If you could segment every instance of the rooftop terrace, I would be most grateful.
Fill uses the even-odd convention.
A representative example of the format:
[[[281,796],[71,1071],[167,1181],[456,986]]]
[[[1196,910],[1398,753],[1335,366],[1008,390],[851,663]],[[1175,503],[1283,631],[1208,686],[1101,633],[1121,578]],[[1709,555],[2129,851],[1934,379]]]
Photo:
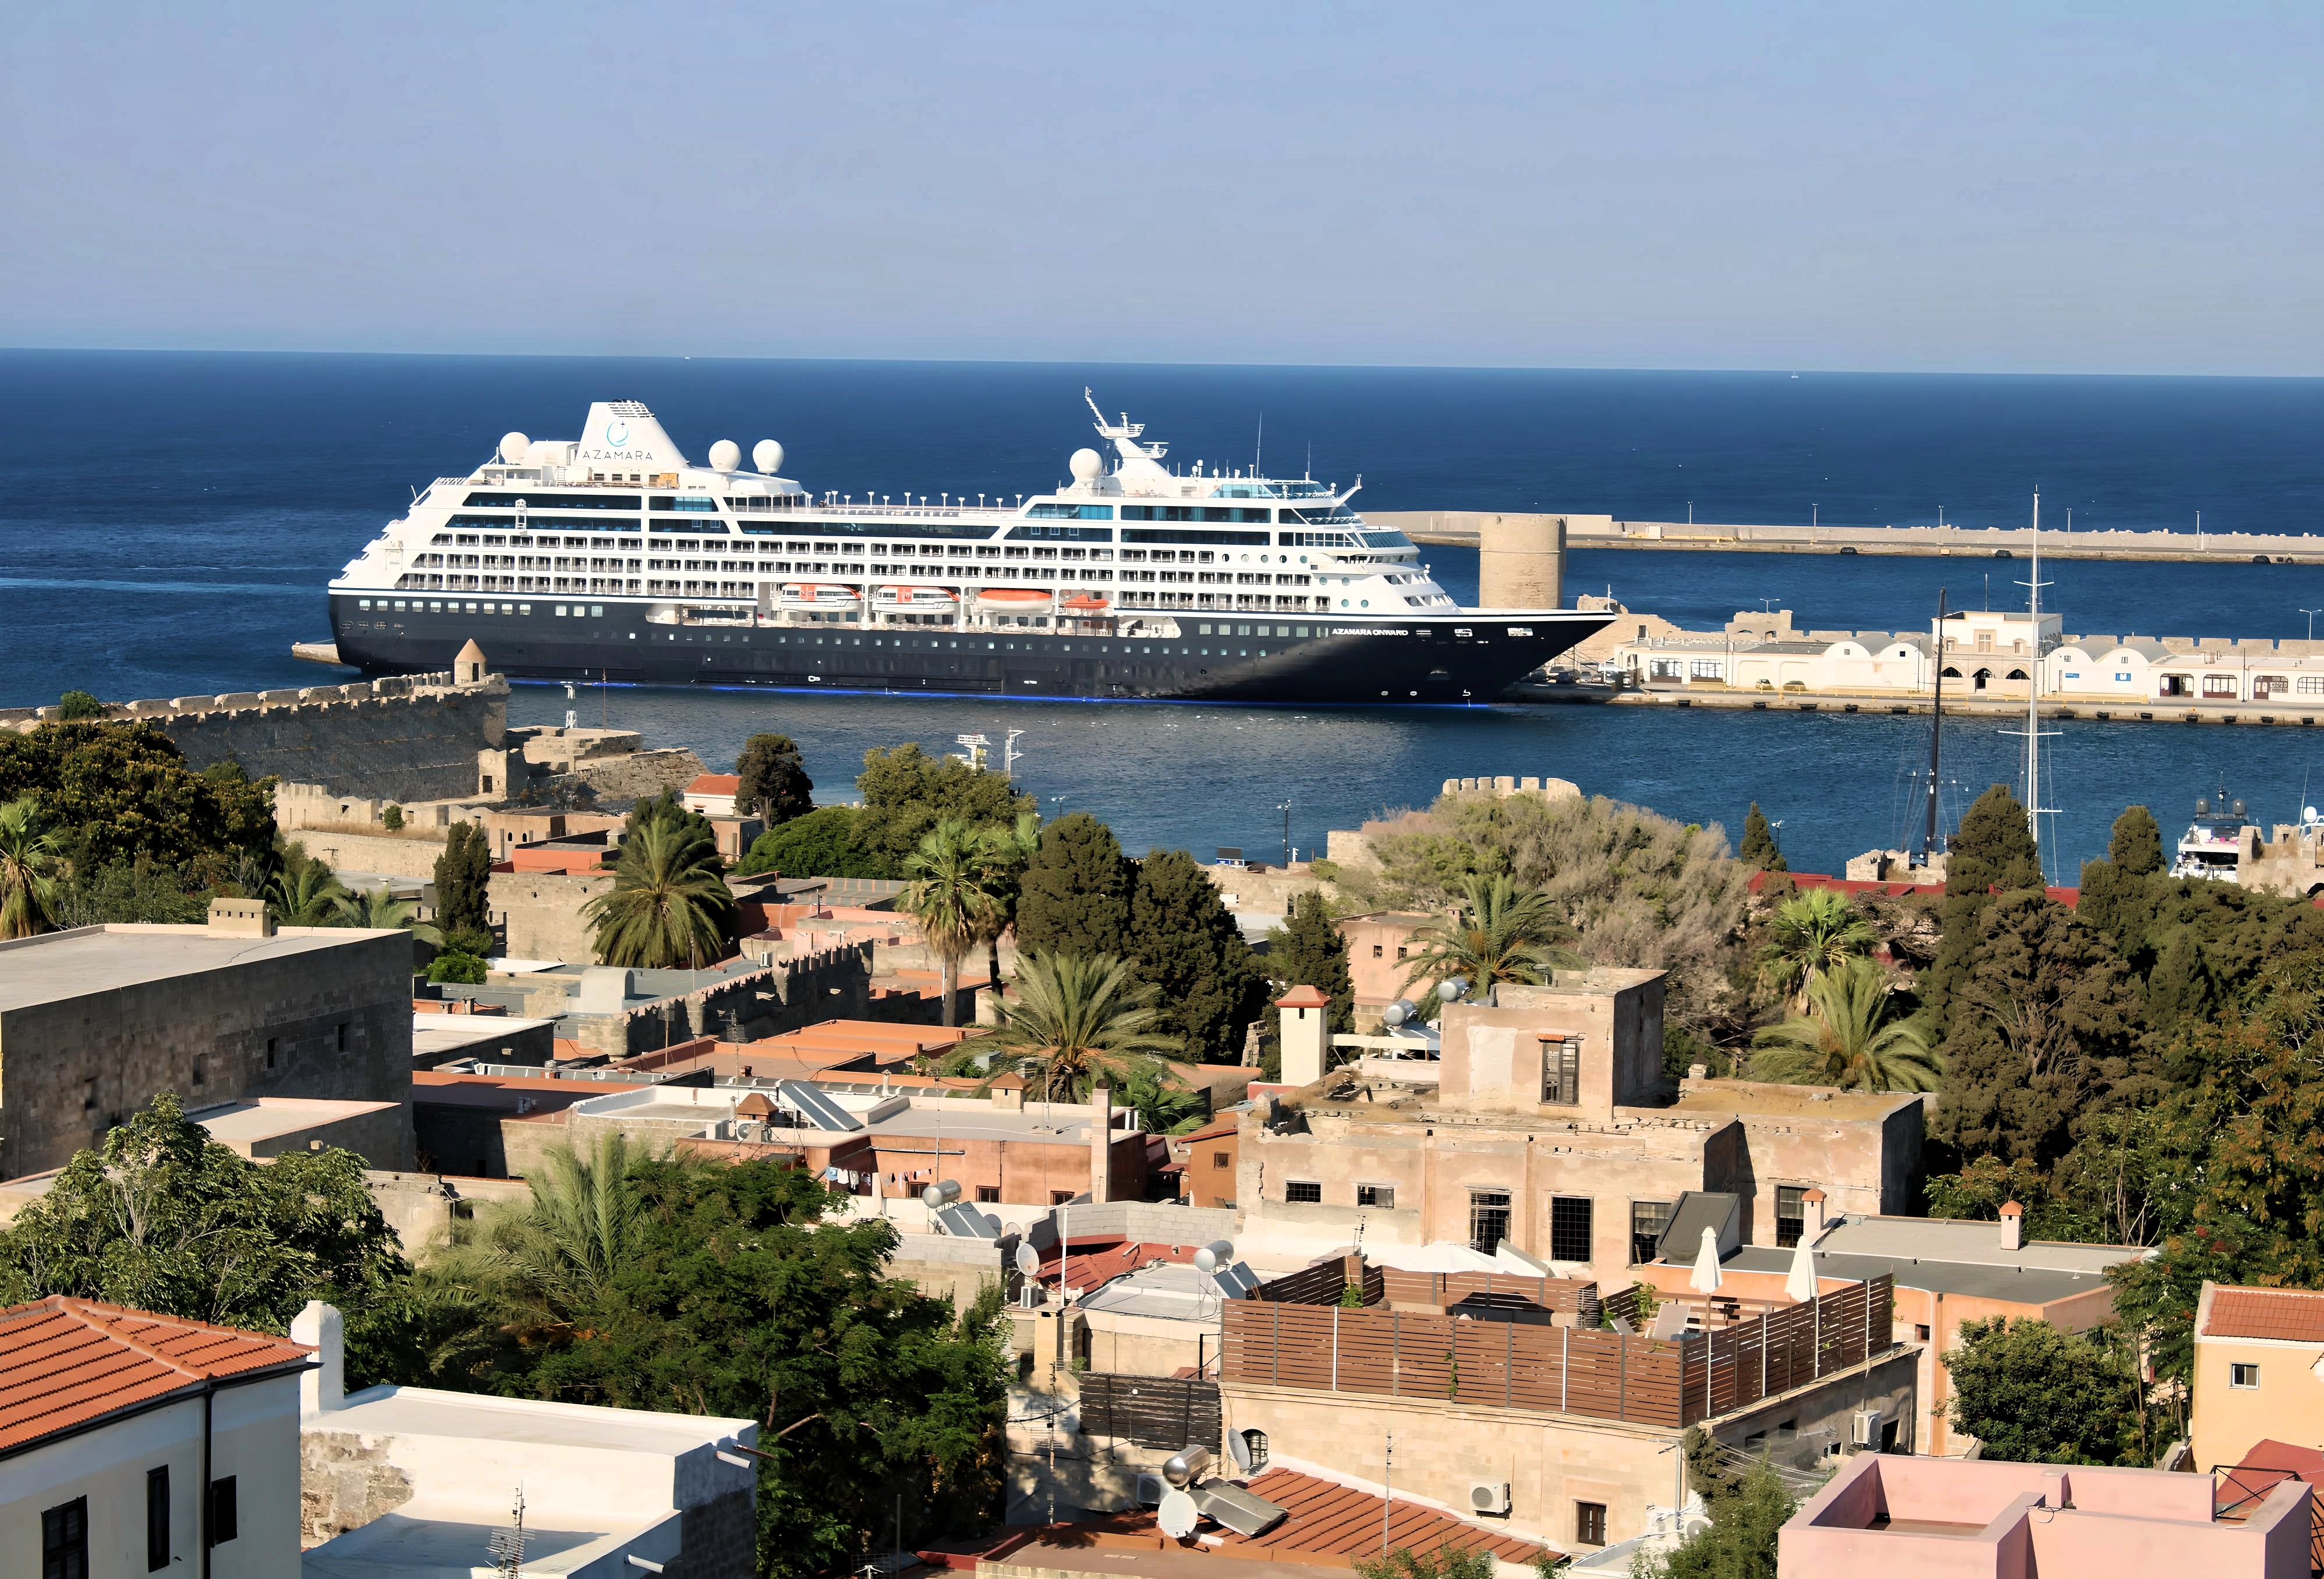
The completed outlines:
[[[83,928],[0,942],[0,1012],[222,970],[243,965],[324,953],[389,934],[372,930],[340,928],[282,928],[271,937],[222,934],[202,926],[108,925]]]

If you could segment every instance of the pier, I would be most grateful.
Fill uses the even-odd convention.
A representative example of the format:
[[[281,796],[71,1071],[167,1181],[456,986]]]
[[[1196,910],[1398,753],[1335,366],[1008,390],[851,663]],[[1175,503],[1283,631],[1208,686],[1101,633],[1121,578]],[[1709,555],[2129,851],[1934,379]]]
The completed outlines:
[[[2026,527],[1746,525],[1616,520],[1607,515],[1444,511],[1365,512],[1367,521],[1379,527],[1400,529],[1417,544],[1480,548],[1486,522],[1563,522],[1565,549],[1624,549],[1724,552],[1991,559],[2030,558],[2034,533]],[[2127,530],[2075,531],[2044,529],[2040,545],[2045,557],[2079,559],[2195,563],[2264,562],[2324,565],[2324,537],[2296,533],[2211,533]]]

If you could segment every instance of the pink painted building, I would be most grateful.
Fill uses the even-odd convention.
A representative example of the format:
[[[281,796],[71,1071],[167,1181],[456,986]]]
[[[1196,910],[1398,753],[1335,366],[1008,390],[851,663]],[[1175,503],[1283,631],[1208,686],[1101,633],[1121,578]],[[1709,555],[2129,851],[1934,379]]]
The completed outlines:
[[[2223,1499],[2211,1475],[2146,1469],[2087,1467],[1865,1454],[1853,1459],[1784,1526],[1779,1536],[1779,1579],[1822,1579],[1831,1574],[1866,1574],[1894,1579],[2114,1579],[2143,1574],[2202,1574],[2205,1579],[2308,1579],[2310,1569],[2310,1487],[2287,1478],[2257,1500]]]

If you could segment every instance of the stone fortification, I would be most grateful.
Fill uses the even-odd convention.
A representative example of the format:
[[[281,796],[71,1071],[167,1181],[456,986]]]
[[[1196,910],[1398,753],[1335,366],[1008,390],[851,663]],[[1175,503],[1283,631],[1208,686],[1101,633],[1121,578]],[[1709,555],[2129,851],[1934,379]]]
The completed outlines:
[[[398,800],[429,800],[476,794],[480,752],[501,750],[505,741],[508,688],[502,677],[485,674],[463,684],[445,672],[309,688],[142,700],[110,706],[108,717],[151,723],[170,737],[196,769],[231,759],[253,778],[275,777]],[[58,707],[0,710],[0,727],[26,732],[58,716]]]

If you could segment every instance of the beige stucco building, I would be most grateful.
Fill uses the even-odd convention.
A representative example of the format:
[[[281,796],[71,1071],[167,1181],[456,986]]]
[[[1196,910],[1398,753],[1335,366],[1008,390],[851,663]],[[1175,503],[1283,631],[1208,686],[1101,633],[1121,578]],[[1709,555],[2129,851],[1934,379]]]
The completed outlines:
[[[2242,1464],[2259,1443],[2269,1440],[2311,1447],[2324,1442],[2324,1291],[2218,1285],[2206,1280],[2201,1288],[2194,1325],[2194,1378],[2190,1443],[2198,1472]]]
[[[1689,1080],[1675,1090],[1662,1072],[1663,972],[1600,967],[1560,974],[1551,986],[1501,985],[1494,1007],[1455,1002],[1443,1013],[1441,1059],[1365,1062],[1243,1115],[1235,1195],[1246,1215],[1240,1244],[1256,1256],[1318,1255],[1359,1242],[1373,1246],[1462,1242],[1489,1253],[1503,1243],[1567,1275],[1619,1287],[1649,1260],[1681,1196],[1694,1191],[1737,1196],[1738,1242],[1789,1245],[1796,1235],[1805,1193],[1821,1188],[1832,1214],[1909,1211],[1923,1130],[1920,1099],[1738,1081]]]

